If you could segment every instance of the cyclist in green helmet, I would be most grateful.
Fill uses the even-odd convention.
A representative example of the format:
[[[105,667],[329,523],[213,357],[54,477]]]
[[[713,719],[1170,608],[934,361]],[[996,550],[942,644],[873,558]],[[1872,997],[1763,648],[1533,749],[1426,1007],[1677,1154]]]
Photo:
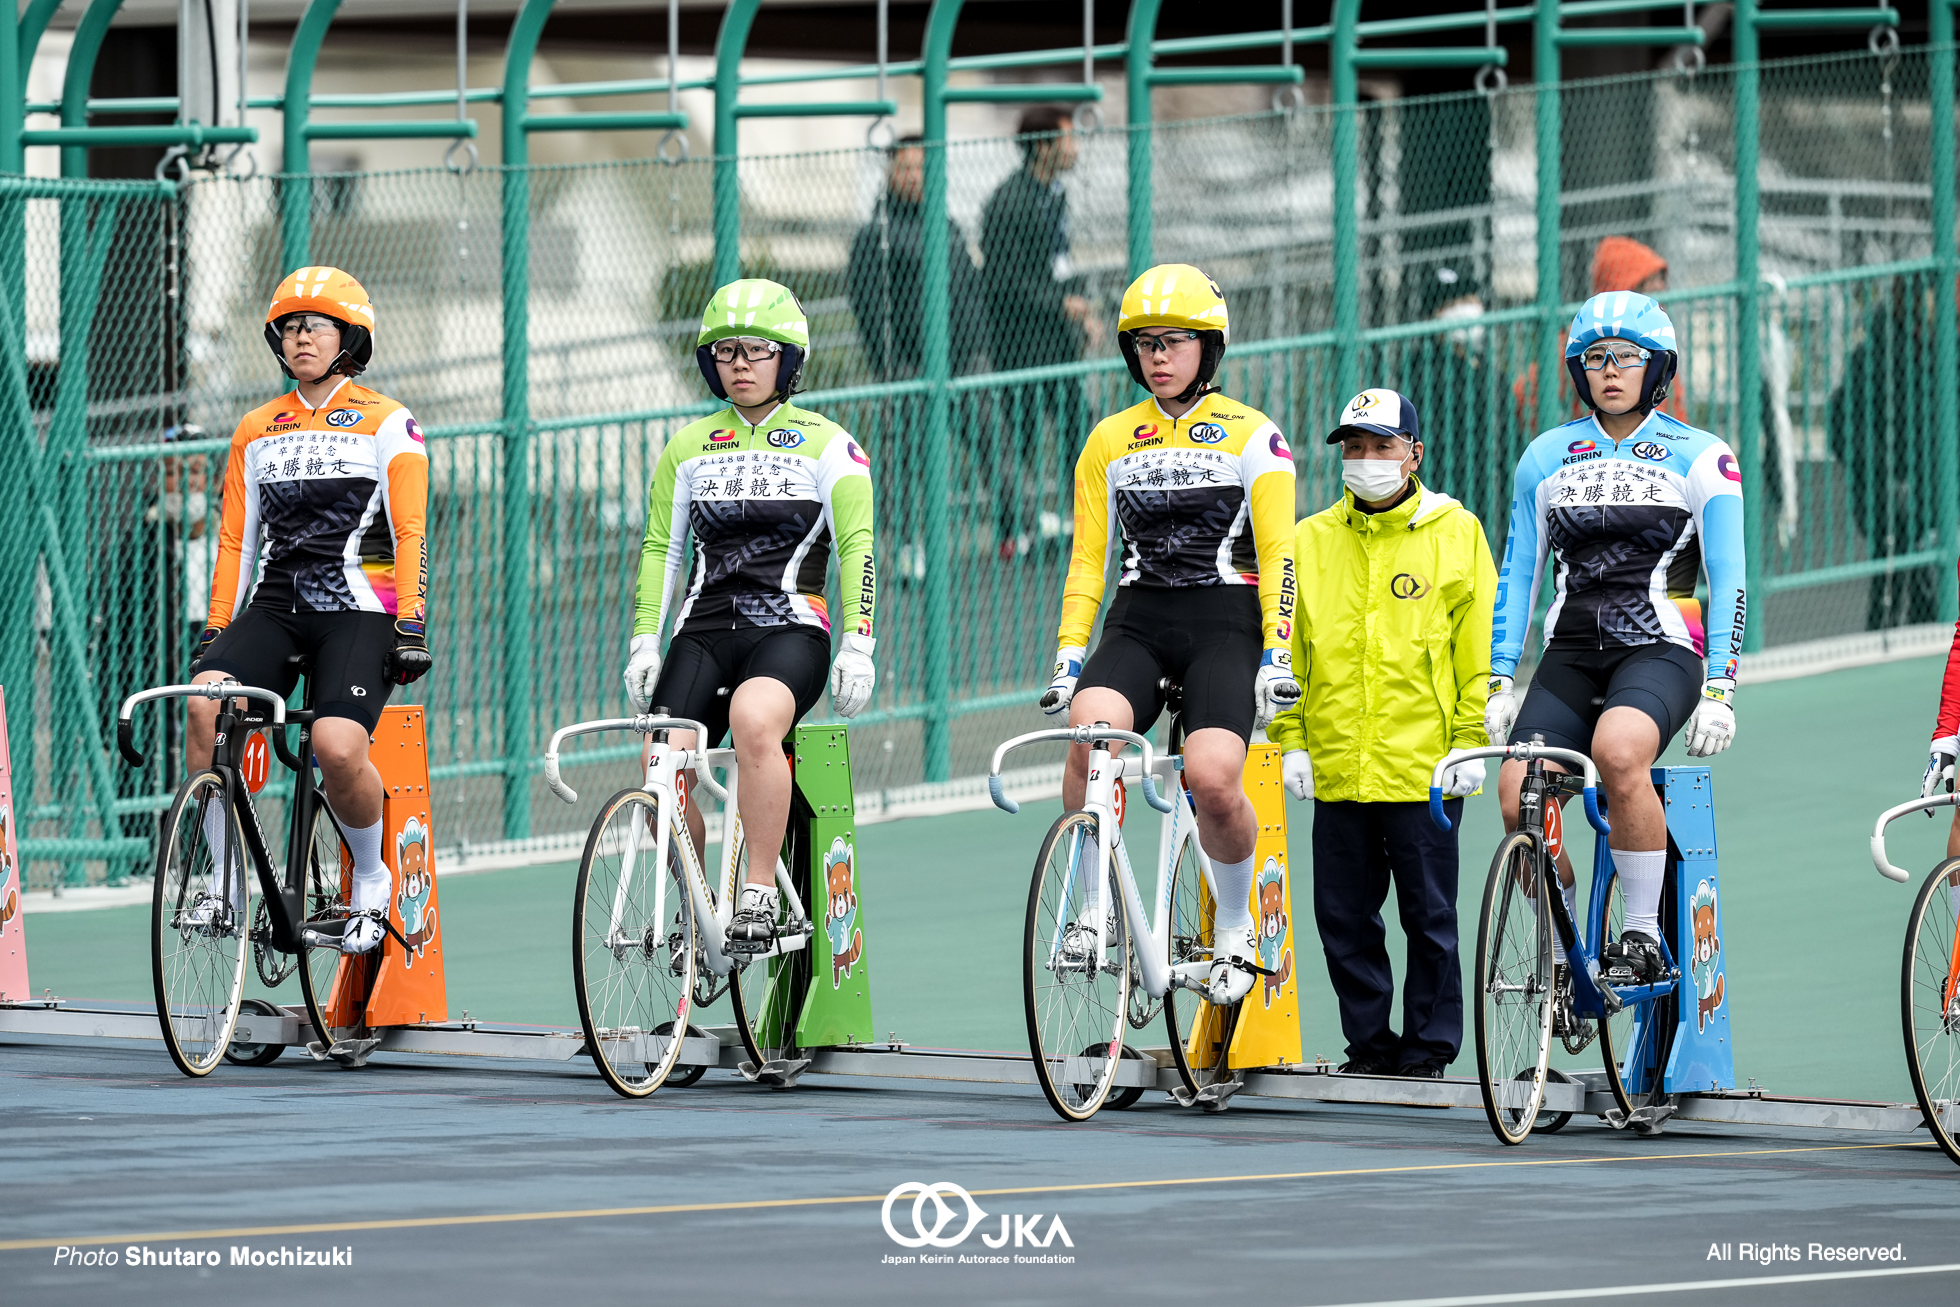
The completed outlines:
[[[827,687],[838,716],[852,718],[868,703],[874,687],[873,495],[869,459],[851,435],[831,420],[790,402],[810,353],[807,317],[792,291],[770,280],[742,279],[720,288],[708,302],[697,344],[696,359],[712,392],[728,406],[683,427],[669,439],[651,481],[625,684],[636,710],[655,706],[706,725],[712,748],[731,732],[739,763],[738,808],[752,857],[727,938],[732,951],[763,951],[774,938],[780,904],[772,872],[786,829],[792,780],[781,742]],[[842,612],[832,617],[825,600],[826,571],[833,550],[839,567]],[[704,839],[703,821],[692,804],[686,813],[698,848]],[[660,629],[672,608],[672,635],[663,660]],[[829,636],[834,623],[841,627],[840,648],[832,661]],[[693,566],[684,568],[683,538],[692,535]],[[676,747],[693,747],[691,732],[676,732]]]

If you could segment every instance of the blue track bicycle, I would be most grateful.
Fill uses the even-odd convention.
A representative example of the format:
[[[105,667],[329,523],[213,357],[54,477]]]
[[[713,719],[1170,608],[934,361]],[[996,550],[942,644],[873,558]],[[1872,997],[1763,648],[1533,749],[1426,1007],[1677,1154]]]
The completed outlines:
[[[1625,907],[1606,840],[1595,841],[1592,884],[1582,934],[1559,890],[1557,863],[1562,841],[1561,804],[1581,796],[1588,822],[1602,836],[1610,831],[1593,761],[1576,751],[1546,746],[1536,738],[1510,746],[1454,751],[1435,766],[1430,793],[1431,820],[1448,830],[1441,786],[1444,771],[1456,762],[1483,757],[1527,763],[1520,796],[1519,826],[1501,840],[1486,885],[1479,922],[1474,982],[1476,1051],[1482,1096],[1493,1132],[1507,1145],[1522,1144],[1539,1121],[1554,1036],[1576,1054],[1597,1038],[1603,1055],[1606,1083],[1617,1104],[1607,1122],[1643,1133],[1656,1132],[1672,1110],[1663,1087],[1681,972],[1664,938],[1665,972],[1653,985],[1614,987],[1602,981],[1598,958],[1620,932]],[[1552,941],[1555,930],[1569,961],[1554,964]],[[1549,770],[1546,761],[1561,763],[1580,774]]]

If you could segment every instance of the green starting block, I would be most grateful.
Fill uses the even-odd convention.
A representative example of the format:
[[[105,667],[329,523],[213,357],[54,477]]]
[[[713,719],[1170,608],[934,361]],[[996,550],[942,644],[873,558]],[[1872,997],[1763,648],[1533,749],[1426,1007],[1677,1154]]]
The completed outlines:
[[[854,809],[847,730],[843,725],[800,725],[786,743],[795,781],[783,859],[817,930],[807,948],[770,959],[770,983],[759,1020],[758,1039],[765,1044],[801,1050],[872,1042],[875,1032],[871,1005],[866,921],[856,858]]]

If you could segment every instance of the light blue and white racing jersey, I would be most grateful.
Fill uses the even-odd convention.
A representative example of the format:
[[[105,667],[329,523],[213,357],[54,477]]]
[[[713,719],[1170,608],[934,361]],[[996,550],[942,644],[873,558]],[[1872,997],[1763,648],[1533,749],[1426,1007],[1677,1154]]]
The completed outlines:
[[[1626,439],[1616,443],[1590,414],[1541,434],[1526,450],[1516,470],[1509,528],[1496,592],[1492,658],[1493,673],[1512,676],[1521,654],[1546,556],[1553,556],[1555,596],[1545,621],[1545,648],[1595,649],[1669,642],[1708,658],[1708,677],[1735,677],[1746,618],[1743,512],[1739,466],[1723,440],[1657,411]],[[1694,589],[1705,570],[1711,598],[1705,625]]]

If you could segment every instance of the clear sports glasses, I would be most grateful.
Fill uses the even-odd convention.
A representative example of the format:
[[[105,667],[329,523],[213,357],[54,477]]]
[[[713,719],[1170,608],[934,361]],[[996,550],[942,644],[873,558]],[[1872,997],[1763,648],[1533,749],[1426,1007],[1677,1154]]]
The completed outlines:
[[[760,362],[781,351],[780,342],[750,338],[727,338],[710,345],[710,354],[715,361],[726,364],[735,362],[738,356],[752,363]]]
[[[1147,351],[1152,353],[1167,352],[1184,343],[1194,342],[1200,339],[1200,333],[1192,330],[1167,330],[1146,336],[1138,332],[1132,332],[1129,337],[1140,352]]]
[[[1582,353],[1581,360],[1584,371],[1602,371],[1610,360],[1617,369],[1624,371],[1642,368],[1652,356],[1651,351],[1631,344],[1624,344],[1611,347],[1601,346],[1590,347]]]
[[[289,315],[281,320],[279,325],[282,336],[289,339],[303,334],[316,335],[328,332],[338,333],[341,329],[341,323],[328,316],[302,313]]]

